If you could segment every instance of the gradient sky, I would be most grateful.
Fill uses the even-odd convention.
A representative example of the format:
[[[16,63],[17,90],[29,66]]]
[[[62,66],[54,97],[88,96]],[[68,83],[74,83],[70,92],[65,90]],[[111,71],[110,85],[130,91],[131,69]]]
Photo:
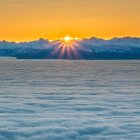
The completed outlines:
[[[55,39],[60,38],[64,36],[69,35],[73,37],[80,37],[78,38],[86,37],[97,36],[95,37],[109,38],[116,36],[140,36],[140,0],[0,0],[0,40],[20,41],[27,40],[33,40],[41,37],[42,38]]]

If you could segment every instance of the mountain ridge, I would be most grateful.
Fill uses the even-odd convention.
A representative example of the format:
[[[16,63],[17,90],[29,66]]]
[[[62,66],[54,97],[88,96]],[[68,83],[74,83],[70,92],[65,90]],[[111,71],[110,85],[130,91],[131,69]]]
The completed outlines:
[[[74,40],[72,44],[69,45],[72,47],[68,47],[69,49],[69,53],[66,47],[62,46],[65,42],[61,40],[58,40],[50,41],[46,39],[41,38],[37,40],[25,42],[9,42],[4,40],[0,42],[0,56],[10,56],[15,57],[19,59],[140,59],[140,38],[134,37],[125,37],[119,38],[121,37],[115,37],[111,39],[107,40],[100,38],[92,37],[90,38],[78,40]],[[75,54],[77,53],[77,57],[72,54],[76,53]],[[56,54],[53,52],[57,50]],[[62,51],[63,49],[63,55],[62,53],[61,55]],[[61,56],[61,57],[58,56],[62,55]]]

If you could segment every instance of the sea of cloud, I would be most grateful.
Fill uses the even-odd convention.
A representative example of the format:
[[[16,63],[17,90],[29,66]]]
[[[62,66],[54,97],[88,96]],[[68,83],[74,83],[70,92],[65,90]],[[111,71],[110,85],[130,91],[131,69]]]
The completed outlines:
[[[0,140],[140,140],[140,92],[139,69],[140,71],[139,62],[119,62],[101,62],[81,62],[62,61],[58,62],[52,61],[34,61],[1,60],[0,64],[4,67],[0,67]]]

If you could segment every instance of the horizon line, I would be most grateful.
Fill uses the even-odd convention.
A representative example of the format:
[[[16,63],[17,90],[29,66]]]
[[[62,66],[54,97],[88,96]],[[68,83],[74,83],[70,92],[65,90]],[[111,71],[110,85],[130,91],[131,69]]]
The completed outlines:
[[[50,42],[57,41],[57,40],[61,40],[63,38],[61,37],[62,38],[50,39],[42,37],[37,37],[39,38],[28,40],[12,40],[4,39],[0,39],[0,43],[1,42],[5,41],[11,43],[9,42],[19,43],[26,42],[30,42],[37,41],[43,39],[41,40],[46,40]],[[140,36],[131,36],[125,35],[127,36],[115,36],[106,38],[104,37],[100,37],[92,36],[79,38],[77,37],[71,37],[74,39],[84,40],[85,39],[90,39],[94,38],[106,40],[110,40],[116,38],[121,38],[119,39],[124,38],[135,38],[140,39]]]

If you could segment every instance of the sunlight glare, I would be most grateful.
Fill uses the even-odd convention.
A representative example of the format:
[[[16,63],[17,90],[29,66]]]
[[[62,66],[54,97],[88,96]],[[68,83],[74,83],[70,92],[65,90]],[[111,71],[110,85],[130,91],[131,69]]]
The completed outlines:
[[[65,42],[69,42],[74,39],[69,36],[65,36],[64,39]]]

